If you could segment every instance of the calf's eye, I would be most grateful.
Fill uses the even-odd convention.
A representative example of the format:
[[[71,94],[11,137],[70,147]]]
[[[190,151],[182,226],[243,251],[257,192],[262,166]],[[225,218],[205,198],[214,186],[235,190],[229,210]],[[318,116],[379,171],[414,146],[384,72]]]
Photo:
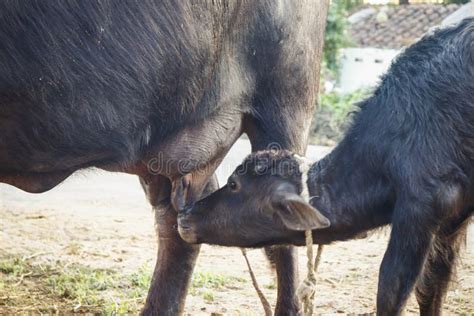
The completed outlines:
[[[228,186],[232,191],[236,191],[238,188],[238,184],[234,181],[230,181],[228,182]]]

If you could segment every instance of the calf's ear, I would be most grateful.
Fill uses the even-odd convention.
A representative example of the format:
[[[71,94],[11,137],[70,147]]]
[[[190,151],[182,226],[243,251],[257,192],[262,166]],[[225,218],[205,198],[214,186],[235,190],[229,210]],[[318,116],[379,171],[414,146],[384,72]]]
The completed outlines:
[[[273,203],[275,208],[275,215],[278,216],[286,227],[291,230],[302,231],[326,228],[330,226],[330,220],[313,207],[300,196],[293,193],[279,193],[275,198]]]

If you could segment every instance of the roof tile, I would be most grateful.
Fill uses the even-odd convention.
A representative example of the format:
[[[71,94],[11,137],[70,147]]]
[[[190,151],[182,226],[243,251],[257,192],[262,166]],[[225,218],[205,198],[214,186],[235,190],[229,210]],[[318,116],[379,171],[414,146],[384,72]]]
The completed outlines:
[[[460,8],[461,5],[452,4],[448,5],[421,4],[419,5],[407,5],[388,7],[382,7],[362,20],[351,25],[350,32],[353,42],[356,47],[369,46],[369,47],[398,49],[411,44],[421,37],[427,31],[431,28],[440,24],[444,18]],[[380,10],[385,10],[388,17],[387,21],[381,23],[377,21],[377,16]]]

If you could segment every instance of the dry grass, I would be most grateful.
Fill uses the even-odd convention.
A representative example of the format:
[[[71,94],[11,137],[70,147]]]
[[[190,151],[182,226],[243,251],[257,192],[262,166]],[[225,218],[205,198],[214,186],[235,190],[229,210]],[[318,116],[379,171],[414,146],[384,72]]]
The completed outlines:
[[[26,258],[16,257],[0,260],[0,314],[4,315],[11,314],[34,313],[65,314],[72,313],[102,315],[120,314],[137,314],[143,306],[150,281],[151,269],[145,265],[135,273],[126,275],[111,270],[95,269],[77,265],[70,265],[58,262],[53,266],[49,265],[35,264]],[[193,277],[190,294],[194,296],[201,296],[206,302],[214,302],[214,292],[226,288],[236,288],[241,283],[246,283],[245,279],[206,272],[196,272]]]

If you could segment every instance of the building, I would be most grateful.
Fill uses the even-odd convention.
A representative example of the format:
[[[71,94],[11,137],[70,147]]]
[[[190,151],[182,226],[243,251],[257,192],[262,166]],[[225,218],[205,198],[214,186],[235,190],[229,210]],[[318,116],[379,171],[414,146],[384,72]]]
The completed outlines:
[[[353,44],[342,51],[341,70],[338,87],[342,93],[348,93],[364,87],[370,87],[376,85],[380,77],[387,69],[396,55],[404,48],[414,43],[431,29],[457,23],[465,17],[474,16],[474,2],[463,5],[452,4],[448,5],[428,4],[393,6],[370,6],[356,12],[349,17],[349,30]]]

